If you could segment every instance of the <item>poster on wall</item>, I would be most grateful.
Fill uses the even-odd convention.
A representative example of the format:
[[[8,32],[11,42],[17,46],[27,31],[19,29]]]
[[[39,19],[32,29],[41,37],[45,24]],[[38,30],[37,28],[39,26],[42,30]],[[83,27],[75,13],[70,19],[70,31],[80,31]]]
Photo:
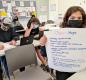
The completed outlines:
[[[0,0],[0,17],[2,18],[8,16],[11,17],[11,12],[12,12],[11,5],[10,6],[11,2],[10,0]],[[10,16],[9,16],[9,15],[10,15]]]
[[[12,7],[13,15],[16,15],[22,18],[23,17],[24,18],[25,17],[26,18],[31,17],[30,13],[34,11],[35,13],[36,11],[36,5],[35,7],[36,3],[35,1],[27,1],[29,0],[24,1],[20,1],[14,0],[16,1],[12,1],[12,5],[13,3]]]
[[[46,47],[48,60],[48,64],[50,68],[63,72],[77,72],[82,70],[86,68],[86,39],[84,34],[86,34],[86,29],[76,28],[77,29],[73,28],[63,28],[65,29],[61,29],[49,31],[45,32],[45,34],[47,37],[47,42]]]

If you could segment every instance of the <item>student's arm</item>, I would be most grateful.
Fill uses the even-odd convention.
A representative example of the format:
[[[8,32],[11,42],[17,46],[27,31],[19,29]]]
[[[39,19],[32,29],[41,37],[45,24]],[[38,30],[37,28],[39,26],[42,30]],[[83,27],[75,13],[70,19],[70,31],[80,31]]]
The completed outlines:
[[[30,35],[31,29],[26,28],[26,30],[24,36],[24,37],[28,37]]]
[[[26,30],[24,36],[24,37],[28,37],[30,35],[31,31],[33,28],[33,26],[29,27],[31,28],[26,28]]]

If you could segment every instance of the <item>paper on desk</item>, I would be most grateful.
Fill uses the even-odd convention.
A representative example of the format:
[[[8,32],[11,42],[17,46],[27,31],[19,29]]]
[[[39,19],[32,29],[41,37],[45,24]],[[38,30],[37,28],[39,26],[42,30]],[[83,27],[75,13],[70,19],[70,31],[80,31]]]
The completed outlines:
[[[14,48],[16,47],[7,43],[3,43],[2,45],[4,45],[4,49],[2,50],[0,50],[0,56],[5,55],[5,51],[12,48]]]
[[[12,49],[10,48],[15,48],[15,46],[14,45],[10,45],[10,44],[5,43],[3,44],[5,48],[3,49],[5,50]]]

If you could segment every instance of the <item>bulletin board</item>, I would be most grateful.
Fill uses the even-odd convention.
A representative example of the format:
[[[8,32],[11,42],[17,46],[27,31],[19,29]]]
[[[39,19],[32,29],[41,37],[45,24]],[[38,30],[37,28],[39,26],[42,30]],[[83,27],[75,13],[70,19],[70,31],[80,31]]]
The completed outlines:
[[[35,12],[36,14],[36,1],[29,1],[27,0],[23,1],[25,0],[20,1],[18,0],[14,0],[16,1],[11,1],[12,3],[12,7],[13,15],[16,15],[20,17],[27,18],[25,17],[30,17],[30,12]]]
[[[4,17],[8,16],[8,7],[10,3],[11,5],[11,1],[9,0],[0,0],[0,17]]]

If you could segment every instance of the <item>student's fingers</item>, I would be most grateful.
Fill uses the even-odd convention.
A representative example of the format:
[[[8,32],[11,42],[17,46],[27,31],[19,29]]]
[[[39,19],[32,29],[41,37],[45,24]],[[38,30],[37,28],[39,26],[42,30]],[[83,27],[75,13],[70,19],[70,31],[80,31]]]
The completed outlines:
[[[0,50],[3,50],[4,49],[4,45],[0,45]]]

